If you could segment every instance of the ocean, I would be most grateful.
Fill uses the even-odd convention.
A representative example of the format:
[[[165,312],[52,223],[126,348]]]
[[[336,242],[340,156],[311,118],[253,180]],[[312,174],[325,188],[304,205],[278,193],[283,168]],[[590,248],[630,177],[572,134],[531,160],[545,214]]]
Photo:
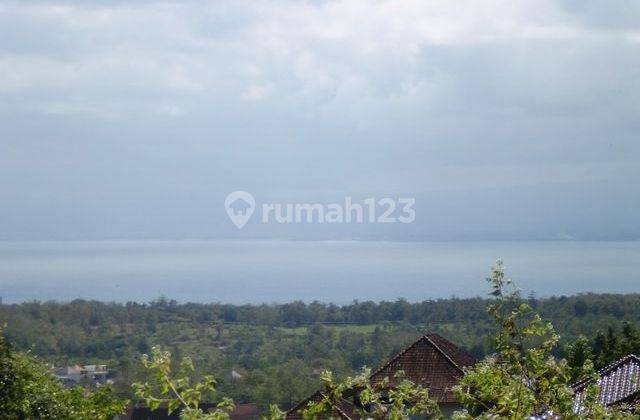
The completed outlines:
[[[450,297],[485,296],[488,290],[485,278],[496,260],[503,259],[509,277],[517,283],[525,294],[532,292],[539,296],[600,292],[623,293],[640,292],[640,242],[387,242],[331,241],[184,241],[14,242],[0,242],[0,295],[5,303],[39,300],[69,301],[77,298],[124,302],[129,301],[147,302],[162,296],[182,302],[270,303],[296,300],[346,303],[356,300],[393,300],[403,298],[412,301]]]

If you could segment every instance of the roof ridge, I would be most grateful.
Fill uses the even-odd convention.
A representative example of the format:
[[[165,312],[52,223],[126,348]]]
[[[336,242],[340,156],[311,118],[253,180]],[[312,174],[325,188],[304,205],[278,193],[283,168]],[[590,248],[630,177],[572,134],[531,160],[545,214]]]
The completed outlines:
[[[460,366],[446,353],[427,335],[425,335],[425,336],[435,349],[443,355],[460,373],[464,373],[464,372]],[[431,333],[435,335],[436,335],[442,339],[447,340],[443,337],[436,333]]]
[[[597,370],[597,374],[601,377],[612,372],[614,370],[628,362],[629,360],[633,360],[639,364],[640,364],[640,357],[636,356],[635,354],[631,353],[620,358]],[[583,386],[592,381],[593,378],[587,377],[576,381],[571,387],[577,390],[581,390]]]
[[[376,375],[378,374],[401,356],[405,354],[405,353],[416,345],[421,341],[426,339],[426,340],[430,342],[430,340],[425,336],[427,335],[423,335],[415,341],[400,352],[391,358],[388,362],[384,364],[374,372],[370,374],[369,378],[371,378]]]
[[[306,402],[308,402],[312,400],[312,398],[318,394],[324,397],[324,393],[320,390],[317,390],[311,394],[307,397],[303,399],[296,404],[288,410],[287,411],[286,413],[293,413],[295,414],[303,408],[304,407],[300,407]]]
[[[605,371],[610,371],[624,364],[630,360],[634,360],[639,363],[640,363],[640,358],[634,354],[628,354],[617,360],[612,362],[604,367],[598,370],[599,375],[600,374],[607,372]]]
[[[321,390],[317,390],[307,397],[308,398],[303,399],[288,410],[284,413],[287,414],[291,413],[293,414],[297,414],[305,408],[304,402],[311,402],[314,396],[318,395],[322,398],[327,398],[327,394]],[[351,416],[346,413],[336,404],[332,407],[343,415],[347,420],[353,420]],[[343,401],[350,404],[352,403],[343,397],[341,397],[341,402]]]
[[[347,420],[352,420],[352,417],[346,413],[345,412],[338,404],[335,404],[334,408],[345,417],[346,417]],[[351,402],[350,402],[344,398],[341,398],[341,402],[343,401],[349,404],[351,404]],[[323,396],[325,395],[323,394],[322,394]]]
[[[443,340],[448,341],[443,337],[436,333],[427,333],[422,335],[415,341],[410,345],[400,352],[393,357],[386,363],[370,375],[370,378],[378,374],[416,345],[423,340],[425,340],[453,366],[461,373],[465,373],[464,372],[461,367],[445,352],[433,341],[429,335],[437,336]],[[450,343],[454,346],[456,344]]]

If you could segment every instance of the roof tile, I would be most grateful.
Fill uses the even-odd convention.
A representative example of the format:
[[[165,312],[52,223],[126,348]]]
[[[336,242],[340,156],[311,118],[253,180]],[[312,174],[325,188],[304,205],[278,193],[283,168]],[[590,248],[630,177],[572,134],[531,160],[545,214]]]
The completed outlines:
[[[598,402],[606,406],[630,402],[637,399],[640,394],[640,358],[634,355],[628,355],[602,369],[598,372],[600,376],[598,383],[600,386],[600,392],[598,396]],[[575,394],[574,405],[576,412],[580,411],[584,396],[584,392],[586,388],[591,383],[591,380],[584,380],[577,383],[573,386]]]

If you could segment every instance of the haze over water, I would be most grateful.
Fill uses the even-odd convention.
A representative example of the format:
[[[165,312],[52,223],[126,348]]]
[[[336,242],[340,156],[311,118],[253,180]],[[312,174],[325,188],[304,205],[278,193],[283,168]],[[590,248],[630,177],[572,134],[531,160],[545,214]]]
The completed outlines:
[[[342,303],[358,300],[393,300],[401,296],[410,301],[456,296],[460,297],[485,296],[487,289],[484,280],[492,264],[499,258],[504,260],[508,273],[526,293],[532,291],[539,296],[570,294],[585,292],[640,292],[640,242],[464,242],[248,241],[101,241],[97,242],[0,242],[0,293],[5,303],[33,300],[70,300],[78,298],[112,301],[149,301],[161,296],[180,301],[245,303],[284,302],[298,299]]]

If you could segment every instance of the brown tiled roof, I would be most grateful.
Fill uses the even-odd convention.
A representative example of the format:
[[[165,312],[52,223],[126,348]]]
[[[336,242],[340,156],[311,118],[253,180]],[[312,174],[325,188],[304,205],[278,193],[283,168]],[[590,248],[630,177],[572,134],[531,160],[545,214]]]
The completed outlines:
[[[400,371],[404,371],[404,377],[429,390],[431,396],[441,403],[451,403],[456,402],[452,389],[459,381],[463,375],[462,367],[474,365],[476,361],[474,357],[437,334],[428,334],[423,336],[407,348],[395,356],[386,364],[372,374],[371,379],[373,384],[383,381],[385,377],[389,378],[391,385],[394,384],[395,374]]]
[[[431,396],[441,403],[455,403],[456,401],[451,389],[456,385],[463,375],[463,367],[475,365],[475,358],[438,334],[432,333],[423,336],[392,358],[388,362],[373,373],[370,378],[372,384],[378,384],[388,377],[391,387],[397,381],[396,373],[403,370],[405,378],[429,390]],[[338,408],[332,413],[332,417],[355,420],[360,418],[354,405],[350,401],[343,399]],[[302,419],[300,412],[312,401],[320,401],[323,397],[322,391],[318,391],[299,403],[287,412],[286,419]]]
[[[291,420],[296,420],[303,419],[301,411],[306,408],[309,402],[318,402],[324,398],[324,394],[320,391],[317,391],[309,397],[303,400],[290,409],[286,414],[286,419]],[[343,399],[333,411],[331,414],[331,418],[337,418],[345,420],[353,420],[360,419],[360,417],[357,413],[353,404],[347,400]]]
[[[600,378],[598,382],[600,389],[597,401],[601,404],[606,406],[610,406],[623,403],[632,403],[638,400],[640,396],[640,358],[634,355],[628,355],[604,368],[598,372]],[[579,412],[583,401],[585,388],[591,383],[591,380],[584,380],[577,383],[573,386],[575,394],[574,401],[575,412]]]

